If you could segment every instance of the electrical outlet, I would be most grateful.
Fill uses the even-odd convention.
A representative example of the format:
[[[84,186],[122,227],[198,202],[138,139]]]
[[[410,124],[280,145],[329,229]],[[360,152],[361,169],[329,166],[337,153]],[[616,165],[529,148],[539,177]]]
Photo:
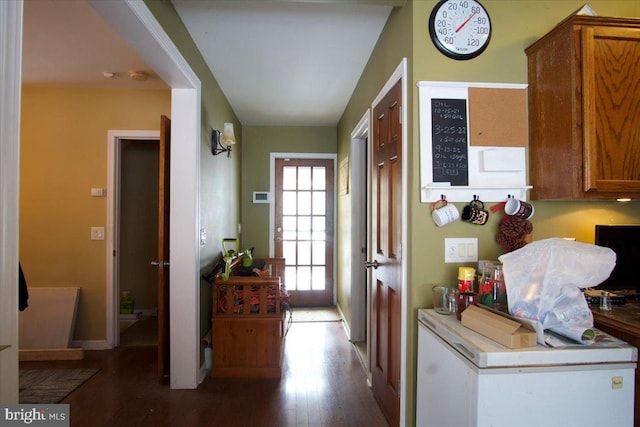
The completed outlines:
[[[476,262],[478,261],[478,245],[477,238],[445,238],[445,263],[453,263]]]

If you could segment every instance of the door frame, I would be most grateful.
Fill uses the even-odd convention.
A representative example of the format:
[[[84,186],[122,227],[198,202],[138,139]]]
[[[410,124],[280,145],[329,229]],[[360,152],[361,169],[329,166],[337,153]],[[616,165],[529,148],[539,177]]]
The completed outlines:
[[[0,169],[2,180],[0,187],[0,233],[2,237],[0,241],[0,314],[0,344],[12,346],[0,352],[0,403],[18,403],[19,389],[19,365],[18,300],[18,273],[19,251],[19,185],[21,80],[23,10],[23,1],[0,1],[0,62],[3,73],[0,73],[0,107],[0,150],[3,154],[0,158]]]
[[[120,344],[119,323],[119,304],[120,284],[118,278],[119,267],[120,207],[121,157],[123,140],[160,140],[160,130],[108,130],[107,183],[107,218],[106,241],[106,263],[107,267],[106,288],[107,299],[106,303],[107,311],[107,348],[115,348]]]
[[[275,216],[275,177],[276,169],[275,165],[276,159],[285,158],[310,159],[325,159],[333,161],[333,179],[334,185],[333,192],[334,196],[333,211],[334,223],[332,239],[334,243],[332,256],[333,260],[333,270],[332,274],[333,284],[333,305],[336,305],[337,295],[337,279],[336,265],[337,259],[337,246],[336,244],[337,228],[335,224],[337,220],[337,195],[336,197],[337,185],[337,154],[327,153],[294,153],[270,152],[270,188],[271,200],[269,208],[269,256],[273,257],[275,253],[275,246],[274,242],[275,236],[274,232]]]
[[[370,150],[367,142],[370,134],[371,110],[368,109],[353,130],[351,134],[349,176],[351,216],[351,266],[350,270],[351,296],[351,323],[348,327],[350,341],[355,342],[365,341],[367,345],[367,353],[366,368],[369,372],[370,360],[370,299],[371,293],[366,292],[368,284],[364,264],[368,255],[366,251],[368,244],[367,239],[369,228],[369,223],[367,215],[367,206],[369,194],[367,171],[367,166],[370,162]],[[366,232],[363,226],[363,221],[366,226]]]
[[[402,139],[402,222],[401,269],[402,273],[401,316],[400,370],[400,425],[406,425],[406,410],[407,398],[409,394],[407,384],[408,300],[409,289],[407,289],[408,281],[408,250],[410,246],[408,240],[409,236],[408,231],[408,144],[409,137],[408,116],[408,82],[407,60],[406,56],[401,61],[371,104],[371,112],[380,101],[400,79],[401,83],[402,109],[401,113]],[[367,260],[373,259],[371,239],[371,233],[368,233],[367,250]],[[371,288],[372,274],[370,268],[367,274],[367,286]],[[371,188],[369,187],[367,193],[368,200],[371,200]],[[369,305],[369,317],[373,307]],[[369,176],[369,186],[371,181]]]
[[[199,293],[200,249],[199,243],[200,213],[200,143],[202,134],[201,127],[201,83],[198,77],[145,3],[131,0],[112,2],[97,0],[87,0],[102,17],[145,61],[171,89],[171,109],[172,131],[170,186],[173,195],[170,206],[170,253],[181,255],[171,258],[170,281],[173,285],[171,291],[170,318],[174,320],[170,326],[170,387],[176,389],[195,389],[204,378],[206,373],[204,364],[200,365],[200,297]]]

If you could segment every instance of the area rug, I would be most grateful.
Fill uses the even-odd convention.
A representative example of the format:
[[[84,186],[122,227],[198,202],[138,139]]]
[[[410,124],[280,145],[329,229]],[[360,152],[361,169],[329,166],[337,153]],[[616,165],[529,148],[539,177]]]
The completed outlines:
[[[19,374],[19,403],[42,404],[54,404],[59,403],[67,396],[98,372],[101,369],[95,368],[75,368],[73,369],[20,369]]]
[[[337,308],[333,307],[307,308],[309,307],[299,308],[294,307],[292,310],[292,322],[296,323],[307,322],[338,322],[342,320]]]

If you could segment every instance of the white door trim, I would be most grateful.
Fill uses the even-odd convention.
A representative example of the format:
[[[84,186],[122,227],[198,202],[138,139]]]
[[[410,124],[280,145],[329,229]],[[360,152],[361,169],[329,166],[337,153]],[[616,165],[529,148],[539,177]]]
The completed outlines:
[[[408,139],[409,139],[407,105],[408,98],[407,67],[407,58],[403,58],[372,103],[371,110],[377,105],[397,82],[401,80],[402,112],[401,110],[402,130],[402,222],[401,268],[402,272],[401,325],[401,337],[400,410],[400,425],[406,425],[406,406],[408,393],[407,384],[407,343],[408,291],[407,287],[408,283],[408,206]],[[368,245],[368,259],[372,259],[370,239]]]
[[[0,1],[0,71],[0,134],[0,222],[0,296],[0,345],[12,346],[0,352],[0,403],[18,403],[19,389],[19,379],[18,286],[19,238],[19,168],[22,42],[23,1]]]
[[[171,196],[170,209],[170,323],[170,387],[178,389],[194,389],[204,379],[205,369],[200,363],[200,301],[199,288],[200,249],[199,245],[200,195],[201,82],[143,1],[136,0],[114,1],[88,0],[112,28],[118,32],[171,88],[171,111],[172,129],[170,185]]]
[[[366,292],[367,282],[364,264],[368,254],[362,250],[367,247],[366,234],[363,225],[367,225],[366,208],[368,189],[365,175],[369,152],[367,142],[369,135],[371,110],[368,109],[351,133],[349,177],[351,216],[351,263],[350,272],[351,294],[351,323],[349,329],[349,337],[352,342],[367,342],[367,354],[369,354],[369,345],[370,341],[367,335],[370,329],[366,327],[368,325],[369,301],[370,293]],[[366,364],[368,371],[370,364],[367,359]]]
[[[147,140],[159,140],[160,132],[156,130],[139,131],[131,130],[108,130],[107,180],[107,218],[106,241],[106,280],[107,332],[107,348],[114,348],[120,344],[119,327],[119,307],[118,303],[120,290],[118,279],[120,246],[119,241],[119,231],[120,227],[119,216],[120,207],[121,153],[121,143],[124,139]]]

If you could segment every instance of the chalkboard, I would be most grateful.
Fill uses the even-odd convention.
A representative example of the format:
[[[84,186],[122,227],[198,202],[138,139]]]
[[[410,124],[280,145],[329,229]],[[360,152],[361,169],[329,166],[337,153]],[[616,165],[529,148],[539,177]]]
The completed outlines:
[[[468,169],[468,143],[466,99],[440,99],[432,98],[431,103],[432,129],[433,181],[434,182],[447,182],[457,186],[469,186]]]

